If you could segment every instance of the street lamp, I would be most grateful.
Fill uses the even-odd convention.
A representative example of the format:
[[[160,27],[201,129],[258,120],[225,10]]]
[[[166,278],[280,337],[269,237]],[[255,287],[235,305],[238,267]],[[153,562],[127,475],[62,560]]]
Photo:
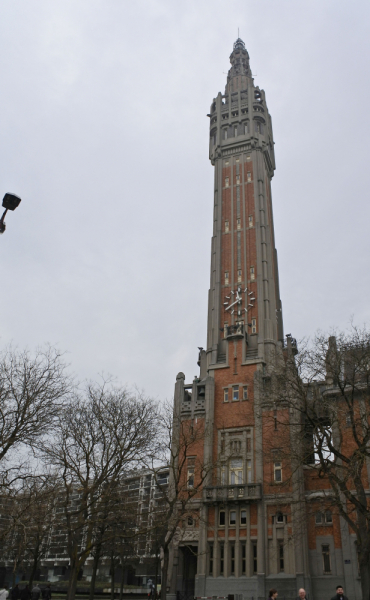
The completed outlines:
[[[7,193],[6,193],[3,199],[2,204],[2,205],[5,209],[5,210],[0,220],[0,234],[3,234],[5,232],[6,226],[4,219],[8,210],[14,211],[17,208],[21,201],[21,198],[13,194]]]

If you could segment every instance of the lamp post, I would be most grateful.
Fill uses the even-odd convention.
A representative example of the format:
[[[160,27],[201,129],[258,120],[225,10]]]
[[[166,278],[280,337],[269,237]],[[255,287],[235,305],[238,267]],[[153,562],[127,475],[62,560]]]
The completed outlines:
[[[21,198],[13,194],[6,193],[2,201],[2,205],[5,209],[0,220],[0,234],[5,233],[6,225],[4,220],[8,210],[14,211],[17,208],[21,201]]]

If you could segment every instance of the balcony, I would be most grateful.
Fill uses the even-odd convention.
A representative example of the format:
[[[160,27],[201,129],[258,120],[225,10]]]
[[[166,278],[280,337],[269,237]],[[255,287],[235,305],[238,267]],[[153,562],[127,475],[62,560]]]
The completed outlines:
[[[260,500],[262,496],[261,484],[254,484],[231,485],[227,486],[220,486],[206,487],[203,491],[203,501],[210,503],[220,502],[224,503],[228,501],[232,502],[239,501],[244,501]]]

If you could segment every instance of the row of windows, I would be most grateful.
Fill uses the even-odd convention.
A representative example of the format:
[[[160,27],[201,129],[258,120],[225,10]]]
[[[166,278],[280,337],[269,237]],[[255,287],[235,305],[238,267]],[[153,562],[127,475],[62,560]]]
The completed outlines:
[[[248,386],[243,386],[242,390],[242,394],[240,394],[240,389],[239,385],[235,385],[230,388],[224,388],[224,402],[229,402],[229,400],[235,401],[239,401],[240,399],[244,400],[248,400]],[[256,319],[253,320],[256,321]]]
[[[331,574],[331,563],[330,544],[322,544],[321,548],[322,556],[322,560],[323,574]],[[278,543],[278,571],[283,573],[285,569],[284,542],[280,541]],[[225,544],[220,542],[219,549],[219,575],[225,575]],[[232,575],[235,573],[235,546],[232,542],[229,546],[229,574]],[[252,541],[251,555],[252,561],[252,570],[254,574],[257,573],[257,541]],[[215,571],[214,556],[214,545],[210,543],[209,550],[209,575],[216,575]],[[241,543],[241,573],[246,574],[246,543]]]
[[[224,575],[225,571],[225,546],[222,542],[219,546],[219,575]],[[252,569],[253,573],[257,573],[257,541],[252,541],[251,555],[252,559]],[[213,544],[210,544],[209,551],[209,575],[216,575],[215,571],[214,556],[214,548]],[[246,543],[241,543],[241,573],[246,575]],[[229,554],[230,558],[230,573],[232,576],[235,572],[235,544],[230,544],[230,550]]]
[[[248,218],[248,224],[249,228],[252,228],[253,226],[253,215],[249,215]],[[225,220],[225,233],[229,233],[230,230],[229,225],[229,220]],[[237,230],[241,230],[241,218],[237,218],[236,226],[237,224]]]
[[[239,135],[248,135],[249,131],[249,123],[245,123],[240,125],[242,126],[235,125],[231,127],[224,128],[222,131],[222,136],[223,140],[227,140],[229,138],[236,137]],[[264,134],[264,123],[259,120],[254,120],[254,133]],[[216,143],[216,135],[213,133],[214,143]],[[224,115],[225,118],[229,115]]]
[[[240,185],[241,183],[241,176],[236,174],[235,185]],[[226,177],[225,178],[225,186],[226,188],[230,187],[230,177],[228,176]],[[247,172],[247,183],[249,183],[252,181],[251,172]]]
[[[252,266],[250,268],[250,280],[253,281],[255,280],[255,268],[256,267]],[[240,283],[242,282],[242,271],[243,270],[239,269],[237,271],[237,282]],[[225,285],[229,285],[229,271],[225,271]]]

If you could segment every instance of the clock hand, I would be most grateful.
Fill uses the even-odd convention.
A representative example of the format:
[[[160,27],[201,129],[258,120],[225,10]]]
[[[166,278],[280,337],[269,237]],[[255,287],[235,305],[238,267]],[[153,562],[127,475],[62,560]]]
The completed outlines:
[[[237,299],[237,300],[233,302],[233,303],[226,308],[226,310],[228,310],[237,303],[239,302],[239,299]]]

